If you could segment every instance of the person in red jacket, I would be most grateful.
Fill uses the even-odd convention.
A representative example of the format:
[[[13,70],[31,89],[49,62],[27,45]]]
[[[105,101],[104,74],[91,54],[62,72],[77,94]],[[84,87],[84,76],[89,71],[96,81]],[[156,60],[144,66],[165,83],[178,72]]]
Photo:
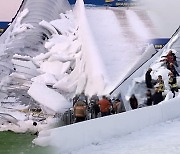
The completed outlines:
[[[162,62],[164,62],[162,61],[166,62],[167,67],[169,70],[170,63],[172,63],[177,66],[178,66],[177,64],[176,57],[176,56],[172,51],[171,49],[166,56],[162,56],[162,57],[166,58],[159,61]]]
[[[106,97],[107,96],[102,96],[102,98],[98,103],[100,107],[101,115],[102,117],[105,116],[109,115],[110,111],[111,104],[110,103]]]

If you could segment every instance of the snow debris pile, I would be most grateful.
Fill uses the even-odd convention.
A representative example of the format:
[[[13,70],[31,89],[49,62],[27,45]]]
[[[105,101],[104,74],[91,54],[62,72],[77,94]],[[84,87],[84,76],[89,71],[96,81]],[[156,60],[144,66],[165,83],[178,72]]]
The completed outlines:
[[[30,53],[29,48],[24,48],[23,51],[19,50],[11,52],[8,60],[12,68],[11,72],[5,76],[1,82],[1,91],[8,91],[7,95],[3,95],[3,105],[7,107],[4,103],[9,102],[10,98],[14,98],[14,103],[18,103],[18,105],[25,105],[24,108],[18,111],[25,110],[27,112],[22,114],[23,120],[27,119],[25,115],[29,112],[27,106],[32,109],[37,108],[42,110],[44,114],[51,116],[56,115],[61,115],[71,107],[72,107],[72,97],[76,94],[83,92],[90,96],[96,93],[98,94],[102,94],[105,87],[105,83],[102,76],[98,74],[97,69],[93,70],[95,67],[90,68],[93,61],[92,57],[96,57],[96,51],[92,51],[94,55],[86,53],[88,49],[88,42],[84,45],[81,37],[86,27],[82,27],[81,33],[75,19],[73,11],[67,11],[66,13],[62,13],[59,15],[60,19],[54,20],[49,22],[42,20],[38,25],[48,33],[44,39],[43,45],[35,55]],[[5,41],[6,47],[11,46],[19,35],[19,34],[24,35],[28,30],[36,28],[29,24],[22,23],[23,19],[29,14],[29,9],[24,9],[18,16],[14,25],[10,31],[6,40]],[[28,119],[33,119],[34,117],[28,115]],[[96,58],[96,65],[98,65],[98,59]],[[89,35],[85,36],[87,40]],[[40,51],[45,49],[47,51]]]
[[[94,94],[102,95],[106,86],[105,79],[102,70],[99,66],[100,62],[96,55],[97,50],[91,42],[89,27],[83,23],[84,18],[86,18],[84,13],[82,21],[82,13],[81,15],[76,12],[71,10],[60,13],[58,19],[46,22],[46,19],[39,20],[39,17],[37,23],[29,19],[32,10],[27,8],[26,8],[17,15],[17,17],[8,29],[0,43],[3,44],[3,51],[1,51],[0,64],[0,68],[3,66],[2,74],[0,76],[1,81],[0,84],[0,92],[1,104],[0,111],[3,115],[0,120],[4,118],[8,125],[8,120],[11,116],[20,121],[23,122],[31,120],[34,121],[41,121],[41,123],[48,124],[46,120],[48,118],[55,119],[61,117],[63,113],[73,106],[71,101],[75,94],[79,94],[84,91],[86,95],[90,96]],[[13,130],[10,126],[2,129],[4,130],[9,129]],[[84,8],[82,3],[79,7]],[[37,32],[37,34],[34,38],[35,32]],[[10,116],[5,115],[7,112]],[[21,126],[21,124],[15,124]]]
[[[40,84],[45,85],[43,89],[49,89],[50,93],[56,93],[58,98],[52,97],[47,92],[47,98],[49,97],[53,100],[50,102],[59,102],[59,104],[65,103],[67,105],[55,105],[60,107],[55,109],[62,112],[62,106],[66,109],[69,107],[68,100],[67,98],[72,98],[74,94],[80,93],[84,91],[89,94],[88,88],[89,84],[87,84],[90,75],[87,73],[87,69],[90,69],[89,67],[87,68],[86,61],[92,57],[86,57],[83,52],[82,47],[81,39],[79,35],[78,27],[75,22],[74,16],[72,11],[69,11],[65,14],[60,14],[61,19],[52,21],[50,23],[43,21],[39,23],[42,27],[48,29],[52,34],[49,39],[47,39],[44,46],[49,52],[39,54],[31,59],[38,65],[38,69],[37,69],[40,74],[32,79],[33,85],[36,83]],[[48,105],[48,103],[43,102],[44,99],[38,99],[37,97],[38,93],[33,93],[34,90],[32,90],[34,86],[31,86],[28,92],[34,99],[42,104],[47,104],[45,105],[52,109],[52,103]],[[94,89],[94,93],[100,92],[95,88]],[[92,71],[94,70],[89,70]],[[98,87],[98,82],[97,85]]]

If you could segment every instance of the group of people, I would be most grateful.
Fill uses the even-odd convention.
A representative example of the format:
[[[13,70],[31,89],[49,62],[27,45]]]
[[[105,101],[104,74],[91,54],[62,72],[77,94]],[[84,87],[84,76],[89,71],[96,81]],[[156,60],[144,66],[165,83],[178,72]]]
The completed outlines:
[[[161,100],[162,102],[164,98],[163,97],[163,93],[165,89],[164,81],[163,80],[162,75],[158,75],[158,76],[157,80],[153,80],[150,73],[153,71],[151,70],[153,69],[149,68],[145,75],[145,80],[146,86],[148,89],[146,93],[147,100],[146,101],[146,105],[148,106],[155,105],[161,102]],[[152,95],[151,90],[153,88],[154,88],[154,92]]]
[[[159,103],[164,100],[165,96],[164,97],[163,93],[165,90],[165,85],[163,80],[162,75],[158,75],[158,77],[156,80],[152,79],[151,72],[152,72],[152,68],[148,68],[147,72],[145,74],[145,81],[147,89],[146,95],[146,99],[144,104],[142,105],[148,106],[155,105]],[[180,75],[179,74],[176,69],[177,66],[178,68],[178,64],[176,59],[176,55],[170,50],[167,55],[160,57],[163,58],[160,62],[164,62],[163,65],[164,63],[166,67],[169,71],[168,76],[169,78],[168,83],[171,91],[173,95],[174,98],[175,96],[175,92],[178,92],[178,89],[176,77]],[[129,100],[130,105],[132,109],[135,109],[139,107],[138,101],[134,93],[132,95]],[[152,93],[153,90],[153,95]]]
[[[121,108],[121,104],[122,105],[120,100],[116,98],[111,100],[110,98],[103,95],[101,99],[96,95],[94,95],[90,98],[88,100],[88,98],[83,91],[80,95],[76,95],[73,99],[74,117],[75,118],[74,122],[80,122],[85,120],[89,118],[93,119],[101,116],[101,117],[113,114],[116,114],[122,112]],[[90,117],[86,117],[90,115]]]
[[[158,75],[158,79],[157,80],[153,80],[151,76],[152,68],[149,68],[146,73],[145,76],[145,80],[146,86],[148,89],[146,94],[147,98],[146,104],[149,105],[155,105],[162,101],[163,101],[164,98],[163,93],[165,89],[165,85],[163,80],[162,75]],[[169,71],[168,75],[169,77],[168,83],[173,94],[173,97],[175,97],[175,92],[178,92],[177,81],[176,82],[176,77],[179,76],[178,72],[176,71],[176,67],[178,67],[178,65],[176,59],[176,55],[170,50],[166,56],[162,56],[162,58],[165,58],[159,61],[161,62],[166,62],[164,63]],[[154,88],[154,92],[155,93],[151,94],[151,89]]]
[[[112,101],[109,97],[103,96],[102,96],[101,100],[97,95],[93,95],[92,97],[88,99],[88,98],[83,91],[80,95],[76,95],[73,99],[73,104],[74,112],[75,122],[79,122],[88,119],[87,117],[88,113],[92,114],[90,118],[96,118],[100,116],[102,117],[105,116],[118,113],[123,112],[121,108],[122,102],[118,99],[112,99]],[[148,106],[155,105],[159,103],[164,100],[165,96],[164,97],[163,93],[165,90],[165,85],[163,80],[162,75],[158,75],[158,77],[156,80],[152,79],[151,73],[153,68],[149,68],[146,73],[145,76],[145,81],[147,89],[145,103],[142,105]],[[178,90],[176,78],[176,76],[180,76],[179,75],[175,68],[179,66],[178,65],[176,59],[176,55],[170,50],[166,56],[162,56],[163,59],[159,61],[164,63],[169,71],[169,75],[168,73],[169,78],[168,82],[171,90],[173,94],[173,97],[175,97],[175,92],[179,91]],[[132,109],[136,109],[140,107],[138,103],[138,101],[135,95],[136,94],[132,94],[129,100],[130,105]],[[153,95],[152,93],[153,90]]]

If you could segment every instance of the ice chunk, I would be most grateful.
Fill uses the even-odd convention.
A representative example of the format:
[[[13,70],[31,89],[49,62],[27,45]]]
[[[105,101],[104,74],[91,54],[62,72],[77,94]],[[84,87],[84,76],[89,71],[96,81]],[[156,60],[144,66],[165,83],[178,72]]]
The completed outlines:
[[[28,94],[35,100],[39,103],[58,113],[63,113],[68,109],[70,104],[61,94],[57,92],[52,89],[48,88],[45,84],[34,82],[31,86],[29,90],[28,89]]]

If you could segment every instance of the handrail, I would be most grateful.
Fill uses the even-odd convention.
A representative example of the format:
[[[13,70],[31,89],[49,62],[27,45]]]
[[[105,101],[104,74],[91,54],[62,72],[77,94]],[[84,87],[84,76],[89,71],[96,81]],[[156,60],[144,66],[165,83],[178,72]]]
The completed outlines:
[[[151,56],[151,58],[150,58],[144,62],[137,68],[127,77],[116,87],[113,89],[115,90],[113,90],[109,93],[110,95],[117,89],[128,79],[138,70],[146,63],[152,58],[159,52],[156,50],[156,53]]]

